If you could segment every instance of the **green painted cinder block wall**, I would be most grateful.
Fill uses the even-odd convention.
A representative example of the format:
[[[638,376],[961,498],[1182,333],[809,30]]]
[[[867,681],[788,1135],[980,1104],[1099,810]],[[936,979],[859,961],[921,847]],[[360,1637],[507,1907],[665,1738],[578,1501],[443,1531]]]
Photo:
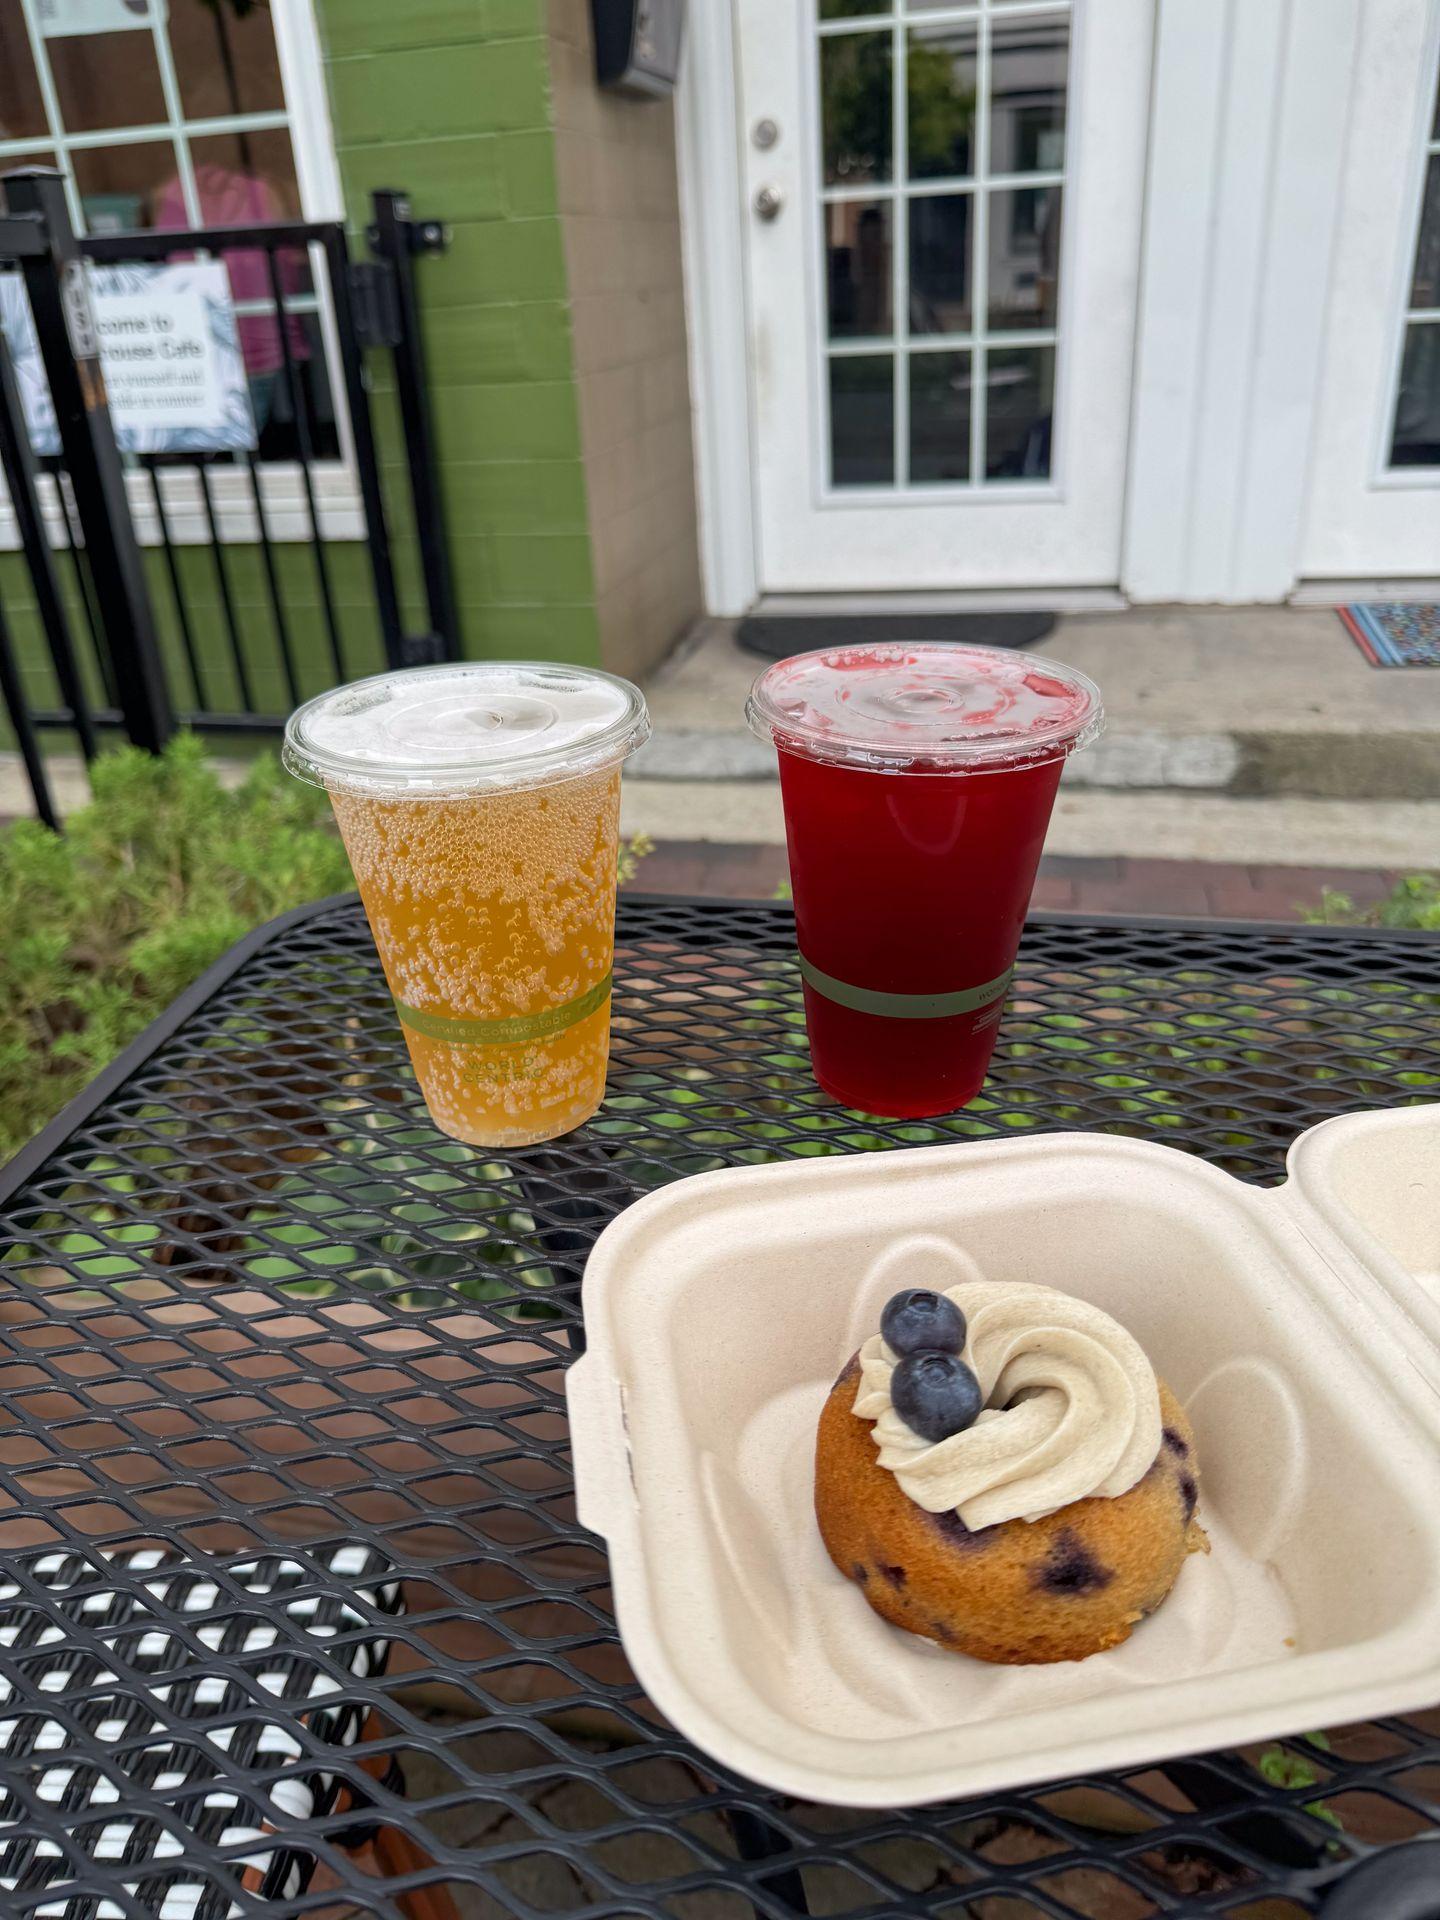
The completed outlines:
[[[451,548],[466,653],[477,658],[521,654],[589,664],[599,663],[599,634],[556,171],[544,0],[317,0],[333,121],[349,221],[363,230],[371,190],[392,186],[408,193],[416,216],[444,220],[452,231],[448,253],[416,262]],[[403,446],[392,395],[382,377],[375,393],[377,427],[393,493],[401,498]]]

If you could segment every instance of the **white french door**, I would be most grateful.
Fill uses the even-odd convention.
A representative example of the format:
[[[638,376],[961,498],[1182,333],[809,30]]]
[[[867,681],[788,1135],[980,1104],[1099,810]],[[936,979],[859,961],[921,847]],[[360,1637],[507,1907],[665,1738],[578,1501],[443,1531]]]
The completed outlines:
[[[770,593],[1103,585],[1119,580],[1149,107],[1154,0],[737,0],[760,583]]]
[[[1309,578],[1382,579],[1440,575],[1440,96],[1440,4],[1428,0],[1366,0],[1361,15],[1323,366],[1317,402],[1309,500],[1298,571]]]

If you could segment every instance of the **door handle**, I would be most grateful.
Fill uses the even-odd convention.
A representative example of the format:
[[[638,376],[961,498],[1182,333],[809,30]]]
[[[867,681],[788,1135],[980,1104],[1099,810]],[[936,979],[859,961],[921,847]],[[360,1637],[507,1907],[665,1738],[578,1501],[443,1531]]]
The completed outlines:
[[[762,221],[768,223],[772,222],[778,217],[784,206],[784,196],[778,187],[771,185],[764,185],[756,192],[753,204],[756,216]]]

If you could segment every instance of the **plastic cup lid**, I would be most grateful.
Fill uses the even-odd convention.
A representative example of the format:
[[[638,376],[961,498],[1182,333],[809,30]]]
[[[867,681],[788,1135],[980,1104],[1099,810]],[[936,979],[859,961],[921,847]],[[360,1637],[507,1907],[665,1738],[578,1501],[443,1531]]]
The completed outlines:
[[[624,759],[648,737],[650,729],[644,697],[631,683],[599,671],[528,662],[477,662],[390,673],[329,691],[297,710],[287,725],[282,758],[289,771],[306,782],[329,788],[419,796],[529,788],[595,771]]]
[[[1100,690],[1082,672],[1035,655],[988,647],[921,642],[836,647],[778,661],[757,679],[746,707],[752,730],[790,752],[825,762],[879,771],[947,772],[996,770],[1062,758],[1090,743],[1104,727]]]

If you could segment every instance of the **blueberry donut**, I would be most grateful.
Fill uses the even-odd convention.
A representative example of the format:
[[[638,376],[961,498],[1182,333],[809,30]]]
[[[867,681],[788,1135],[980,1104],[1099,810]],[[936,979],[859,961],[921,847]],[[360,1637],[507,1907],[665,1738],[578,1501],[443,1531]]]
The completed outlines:
[[[883,1619],[943,1646],[986,1661],[1017,1664],[1077,1660],[1119,1644],[1166,1599],[1189,1552],[1209,1550],[1198,1520],[1199,1476],[1193,1433],[1179,1404],[1131,1335],[1099,1309],[1047,1287],[975,1281],[939,1294],[918,1291],[897,1295],[885,1309],[880,1330],[851,1360],[830,1392],[818,1426],[815,1490],[817,1520],[830,1557]]]

